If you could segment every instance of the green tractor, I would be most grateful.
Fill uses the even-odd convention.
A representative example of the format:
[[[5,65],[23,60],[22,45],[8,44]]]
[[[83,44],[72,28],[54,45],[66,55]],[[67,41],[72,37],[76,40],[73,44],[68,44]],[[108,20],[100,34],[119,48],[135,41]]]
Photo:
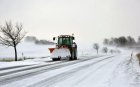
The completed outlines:
[[[74,36],[68,35],[61,35],[57,37],[55,37],[53,38],[54,42],[56,40],[57,41],[56,46],[56,48],[49,48],[50,52],[51,52],[51,56],[52,60],[59,60],[68,58],[70,60],[77,60],[77,44],[73,41],[75,40]]]

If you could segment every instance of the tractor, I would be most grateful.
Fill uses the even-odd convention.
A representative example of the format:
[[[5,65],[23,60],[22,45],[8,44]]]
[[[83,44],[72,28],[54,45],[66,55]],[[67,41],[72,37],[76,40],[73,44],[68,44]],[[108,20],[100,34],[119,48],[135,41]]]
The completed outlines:
[[[57,37],[53,37],[53,40],[56,41],[56,47],[54,48],[49,48],[49,49],[51,53],[51,57],[53,61],[58,60],[64,59],[73,60],[77,60],[77,44],[74,42],[75,38],[72,34],[72,36],[70,35],[61,35]]]

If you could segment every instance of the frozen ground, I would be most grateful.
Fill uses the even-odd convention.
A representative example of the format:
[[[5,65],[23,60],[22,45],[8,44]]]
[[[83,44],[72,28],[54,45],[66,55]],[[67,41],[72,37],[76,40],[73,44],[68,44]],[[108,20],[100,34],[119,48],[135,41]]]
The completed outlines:
[[[132,58],[132,60],[130,56],[132,52],[132,50],[121,50],[122,53],[118,54],[119,53],[104,55],[100,53],[98,56],[95,51],[93,53],[93,50],[79,51],[79,55],[78,60],[74,61],[69,61],[65,60],[61,61],[57,61],[53,62],[49,57],[50,53],[49,55],[48,47],[52,47],[50,46],[39,46],[41,45],[36,46],[35,44],[31,43],[24,43],[21,47],[19,44],[19,56],[23,57],[21,56],[22,51],[26,57],[32,57],[35,59],[30,59],[22,61],[14,62],[0,62],[0,87],[140,87],[140,68],[138,62],[138,61],[135,55],[135,51]],[[3,58],[7,58],[11,57],[12,53],[12,48],[4,49],[1,46],[1,53],[0,57]]]
[[[24,57],[28,58],[41,57],[46,57],[50,55],[48,48],[52,47],[56,47],[53,45],[37,45],[33,43],[29,42],[24,42],[20,43],[17,47],[18,53],[18,57],[20,58]],[[3,58],[14,58],[14,51],[13,47],[10,47],[0,46],[0,56],[1,60]]]
[[[46,65],[50,63],[47,63],[49,62],[40,65],[43,66],[39,68],[40,64],[30,66],[26,66],[21,68],[16,68],[4,70],[1,71],[0,75],[2,75],[0,79],[0,83],[1,85],[0,87],[140,87],[140,70],[138,65],[138,61],[135,58],[135,56],[133,56],[134,60],[133,58],[131,62],[129,59],[130,59],[130,55],[126,54],[121,54],[119,55],[115,55],[99,56],[95,56],[87,55],[79,57],[79,60],[75,61],[67,62],[69,61],[54,62],[50,62],[55,64],[50,65]],[[15,71],[18,70],[20,71]]]

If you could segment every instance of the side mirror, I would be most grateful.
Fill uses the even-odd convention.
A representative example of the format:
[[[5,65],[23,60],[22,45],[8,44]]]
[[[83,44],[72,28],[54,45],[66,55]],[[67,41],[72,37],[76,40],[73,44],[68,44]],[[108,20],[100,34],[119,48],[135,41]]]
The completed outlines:
[[[53,40],[55,40],[55,37],[53,37]]]
[[[75,40],[75,37],[72,37],[73,40]]]

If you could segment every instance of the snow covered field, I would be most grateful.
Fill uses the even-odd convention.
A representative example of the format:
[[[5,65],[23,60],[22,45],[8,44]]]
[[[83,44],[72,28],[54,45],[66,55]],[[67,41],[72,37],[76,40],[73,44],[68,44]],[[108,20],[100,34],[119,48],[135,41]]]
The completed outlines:
[[[53,47],[55,46],[53,45],[36,45],[35,43],[27,42],[23,42],[21,43],[17,46],[18,56],[20,58],[25,57],[29,58],[40,57],[45,57],[50,55],[50,53],[48,49],[48,48]],[[1,49],[0,53],[0,57],[1,59],[4,58],[14,58],[14,51],[13,47],[8,47],[0,46],[0,51]]]
[[[135,51],[131,60],[131,56],[132,50],[124,49],[126,50],[121,50],[121,53],[117,53],[111,54],[112,53],[104,54],[100,53],[99,55],[96,55],[96,51],[90,50],[91,49],[84,51],[85,50],[80,50],[78,60],[74,61],[69,61],[65,60],[61,61],[57,61],[53,62],[50,58],[50,54],[48,48],[53,46],[40,45],[36,45],[32,43],[21,43],[23,44],[18,46],[18,56],[22,58],[22,52],[26,58],[30,57],[34,59],[30,59],[21,61],[14,62],[16,61],[10,62],[0,62],[0,87],[140,87],[140,68],[138,62],[138,61],[135,55]],[[0,58],[14,58],[13,48],[10,48],[0,47],[2,51],[0,53]]]
[[[43,64],[39,64],[30,66],[25,66],[21,68],[15,68],[7,70],[3,70],[0,72],[7,72],[16,70],[21,69],[25,69],[23,72],[22,70],[18,72],[9,73],[5,75],[1,76],[0,81],[1,86],[0,87],[140,87],[140,69],[138,65],[138,62],[133,55],[134,59],[130,62],[129,63],[130,55],[126,54],[122,54],[120,55],[94,56],[82,56],[76,61],[66,62],[68,61],[62,61],[59,63],[57,63],[61,61],[58,61],[53,63],[55,64],[43,66],[39,68],[33,68],[29,70],[28,68],[26,71],[26,68],[38,66],[42,65]],[[49,64],[48,61],[47,63],[43,63],[45,64]]]

